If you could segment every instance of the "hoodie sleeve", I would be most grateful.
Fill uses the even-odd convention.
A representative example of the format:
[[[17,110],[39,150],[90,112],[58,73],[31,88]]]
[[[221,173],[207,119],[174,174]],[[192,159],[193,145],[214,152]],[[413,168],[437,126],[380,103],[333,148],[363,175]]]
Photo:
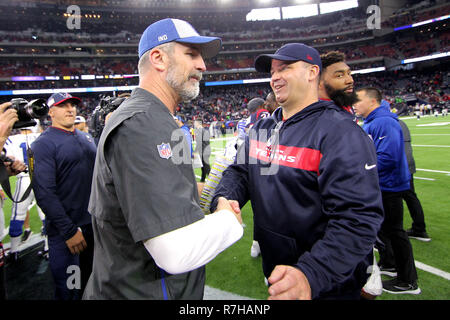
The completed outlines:
[[[77,227],[67,214],[57,194],[57,186],[55,148],[51,143],[45,143],[42,141],[35,141],[31,146],[34,155],[35,165],[32,184],[37,203],[45,214],[47,219],[54,225],[64,239],[66,241],[73,237],[77,231]]]
[[[249,199],[248,182],[248,149],[249,140],[247,135],[245,142],[238,149],[234,164],[230,165],[223,173],[223,175],[217,187],[211,202],[210,211],[214,212],[217,205],[218,198],[222,196],[229,200],[238,200],[241,209],[246,204]]]
[[[404,146],[403,143],[403,136],[401,130],[398,130],[399,126],[389,125],[388,121],[397,121],[390,118],[379,118],[373,120],[368,133],[371,135],[375,146],[377,156],[378,172],[384,172],[392,170],[397,165],[399,157],[402,155]]]
[[[328,221],[323,237],[312,246],[311,250],[301,255],[296,265],[306,276],[310,284],[313,298],[317,298],[322,293],[328,292],[351,277],[360,263],[370,254],[374,244],[383,219],[383,212],[381,196],[376,168],[376,156],[372,141],[363,130],[352,123],[342,124],[330,126],[330,130],[322,142],[320,148],[323,156],[320,162],[318,182],[323,205],[322,210]]]

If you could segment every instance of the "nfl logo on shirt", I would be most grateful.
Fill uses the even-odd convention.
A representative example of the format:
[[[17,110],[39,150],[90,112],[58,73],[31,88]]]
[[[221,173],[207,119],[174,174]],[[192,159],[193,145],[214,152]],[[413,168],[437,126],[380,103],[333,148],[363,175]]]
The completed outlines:
[[[172,155],[172,151],[170,145],[167,143],[163,143],[159,145],[157,145],[157,146],[160,157],[165,159],[169,159]]]

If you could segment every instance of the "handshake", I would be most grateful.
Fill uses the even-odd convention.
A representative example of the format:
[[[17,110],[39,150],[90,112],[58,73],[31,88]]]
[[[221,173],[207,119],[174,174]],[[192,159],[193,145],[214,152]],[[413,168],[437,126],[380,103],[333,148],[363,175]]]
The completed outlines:
[[[236,218],[240,224],[244,223],[242,221],[241,212],[238,201],[234,200],[227,200],[227,199],[223,197],[219,197],[218,200],[217,209],[216,207],[216,212],[222,210],[227,210],[233,212]]]
[[[268,291],[269,295],[268,300],[311,300],[311,288],[308,280],[303,272],[299,269],[295,267],[286,265],[277,265],[272,272],[268,280],[269,286]],[[238,201],[234,200],[228,200],[223,197],[219,197],[218,200],[216,212],[220,210],[228,210],[234,213],[239,223],[242,224],[241,212]]]

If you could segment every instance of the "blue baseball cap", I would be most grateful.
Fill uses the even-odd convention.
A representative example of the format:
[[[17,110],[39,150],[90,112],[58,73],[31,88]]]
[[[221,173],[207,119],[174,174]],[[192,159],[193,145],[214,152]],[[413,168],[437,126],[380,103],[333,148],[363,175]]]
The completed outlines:
[[[319,52],[315,49],[311,47],[301,43],[289,43],[284,45],[275,52],[275,54],[263,54],[258,56],[255,60],[255,69],[260,72],[270,73],[272,59],[283,61],[303,61],[314,65],[318,65],[321,71],[322,67],[321,59]]]
[[[51,95],[47,101],[47,104],[49,108],[54,107],[52,106],[57,106],[62,103],[68,101],[74,102],[77,105],[81,103],[81,99],[73,96],[68,93],[60,92]]]
[[[215,56],[221,48],[221,39],[217,37],[200,36],[196,30],[186,21],[178,19],[166,18],[167,19],[160,20],[150,25],[142,34],[139,44],[139,59],[146,52],[161,44],[174,41],[179,43],[194,44],[199,45],[203,58],[209,58]]]

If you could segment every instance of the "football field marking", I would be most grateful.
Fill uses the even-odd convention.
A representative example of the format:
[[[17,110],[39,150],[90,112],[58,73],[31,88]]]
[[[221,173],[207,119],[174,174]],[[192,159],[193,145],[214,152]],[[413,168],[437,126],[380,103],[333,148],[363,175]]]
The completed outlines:
[[[416,168],[416,170],[421,171],[430,172],[441,173],[446,174],[450,174],[450,171],[444,171],[436,170],[428,169]]]
[[[416,147],[429,147],[444,148],[450,148],[450,146],[442,145],[416,145],[414,144],[411,146]]]
[[[450,124],[450,122],[432,122],[434,123],[422,124],[418,124],[415,126],[420,127],[426,127],[441,126],[445,126],[449,124]]]
[[[227,141],[235,138],[234,135],[233,137],[217,138],[211,138],[210,141],[212,142],[217,141],[221,141],[225,140]]]
[[[435,179],[431,178],[419,177],[415,176],[412,178],[422,180],[435,181]]]
[[[433,274],[441,277],[447,280],[450,280],[450,273],[444,271],[431,266],[425,264],[419,261],[415,260],[415,265],[417,268],[422,270]]]

